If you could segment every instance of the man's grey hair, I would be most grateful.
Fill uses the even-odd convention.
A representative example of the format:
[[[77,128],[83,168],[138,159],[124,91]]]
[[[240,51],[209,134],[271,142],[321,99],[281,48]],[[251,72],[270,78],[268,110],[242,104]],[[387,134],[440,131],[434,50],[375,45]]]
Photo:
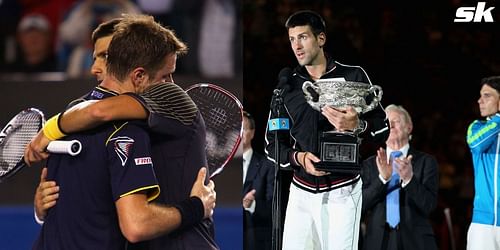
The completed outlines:
[[[405,123],[411,125],[409,126],[413,127],[413,124],[412,119],[409,113],[404,107],[400,105],[390,104],[385,109],[386,114],[387,112],[392,111],[397,112],[402,115]],[[409,138],[410,141],[412,137],[412,136],[410,133]]]
[[[412,120],[410,115],[406,109],[400,105],[390,104],[385,108],[385,112],[394,111],[398,112],[403,115],[404,118],[406,123],[411,125],[413,126]]]

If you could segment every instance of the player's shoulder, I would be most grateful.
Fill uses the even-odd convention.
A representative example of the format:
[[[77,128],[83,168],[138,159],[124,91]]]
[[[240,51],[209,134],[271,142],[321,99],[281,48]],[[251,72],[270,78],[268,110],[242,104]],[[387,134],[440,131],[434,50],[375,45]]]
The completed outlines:
[[[128,130],[141,131],[141,132],[148,133],[148,129],[149,129],[147,122],[144,120],[132,120],[128,121],[125,121],[119,122],[115,125],[125,126],[123,127]]]
[[[147,88],[144,92],[139,95],[143,97],[149,98],[153,100],[160,100],[160,98],[165,98],[169,99],[173,97],[174,96],[187,96],[186,92],[179,86],[177,84],[173,83],[162,83],[158,84],[155,84]]]
[[[338,70],[348,72],[361,74],[365,74],[366,76],[366,73],[362,66],[359,65],[347,64],[336,61],[334,61],[335,65],[335,70]]]
[[[191,125],[196,117],[199,109],[189,95],[179,86],[173,83],[163,83],[154,85],[145,90],[140,96],[143,104],[152,114],[156,114],[166,118],[177,120],[186,125]]]
[[[130,121],[120,121],[114,122],[110,124],[111,135],[129,135],[138,137],[142,137],[149,138],[148,127],[145,121],[139,120],[134,120]]]
[[[334,73],[336,73],[344,76],[345,80],[350,81],[356,81],[360,82],[371,83],[370,79],[369,79],[368,75],[363,67],[359,65],[354,65],[341,63],[337,61],[334,61],[335,65]]]
[[[151,140],[148,132],[144,126],[140,122],[132,121],[127,121],[125,122],[117,122],[110,124],[110,128],[105,139],[105,145],[109,147],[114,145],[130,146],[135,144],[142,145],[149,145]]]

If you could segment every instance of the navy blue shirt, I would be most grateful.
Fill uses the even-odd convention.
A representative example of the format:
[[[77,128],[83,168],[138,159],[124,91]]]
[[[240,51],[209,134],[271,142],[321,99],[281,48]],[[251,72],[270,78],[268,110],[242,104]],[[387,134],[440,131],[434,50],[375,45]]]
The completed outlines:
[[[52,154],[48,161],[48,180],[55,180],[60,187],[59,197],[56,205],[49,210],[38,239],[35,243],[34,249],[48,249],[52,250],[63,249],[125,249],[126,241],[120,230],[115,204],[117,200],[126,195],[138,192],[146,192],[152,201],[159,193],[159,187],[153,169],[149,136],[140,123],[136,122],[116,122],[106,124],[95,129],[66,137],[65,140],[78,139],[82,144],[82,150],[80,154],[74,157],[62,154]],[[99,87],[97,87],[83,99],[100,99],[116,94]]]

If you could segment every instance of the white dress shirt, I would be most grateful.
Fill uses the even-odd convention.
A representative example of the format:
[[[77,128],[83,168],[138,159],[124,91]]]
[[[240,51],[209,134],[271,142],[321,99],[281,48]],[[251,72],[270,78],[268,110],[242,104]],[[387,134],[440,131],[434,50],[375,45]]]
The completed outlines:
[[[400,151],[402,154],[402,156],[407,157],[409,149],[409,144],[407,144],[402,147],[403,148],[397,149],[392,149],[388,147],[386,147],[387,162],[388,161],[389,161],[391,153],[394,151]],[[379,179],[383,182],[381,183],[385,184],[390,181],[392,176],[387,180],[385,180],[379,173]],[[403,188],[412,180],[410,179],[409,181],[405,183],[404,180],[401,184],[402,189]]]
[[[243,155],[243,183],[244,183],[246,178],[249,166],[253,153],[253,149],[251,147],[250,149],[244,152]],[[255,210],[256,202],[255,200],[254,200],[249,208],[243,208],[253,214]],[[245,193],[244,195],[246,195]]]

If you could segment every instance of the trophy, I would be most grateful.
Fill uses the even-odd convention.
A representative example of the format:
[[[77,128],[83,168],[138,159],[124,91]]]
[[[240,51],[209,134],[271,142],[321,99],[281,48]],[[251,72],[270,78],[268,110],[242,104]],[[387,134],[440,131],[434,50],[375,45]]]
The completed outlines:
[[[327,105],[336,108],[344,108],[351,105],[360,115],[376,108],[382,97],[383,92],[380,86],[358,82],[348,81],[342,81],[331,79],[321,79],[313,83],[309,81],[304,82],[302,87],[307,103],[314,109],[321,112],[321,108]],[[315,164],[316,169],[331,172],[359,173],[360,169],[359,158],[359,147],[361,140],[358,136],[359,130],[349,131],[337,131],[335,130],[320,132],[319,136],[320,162]]]

